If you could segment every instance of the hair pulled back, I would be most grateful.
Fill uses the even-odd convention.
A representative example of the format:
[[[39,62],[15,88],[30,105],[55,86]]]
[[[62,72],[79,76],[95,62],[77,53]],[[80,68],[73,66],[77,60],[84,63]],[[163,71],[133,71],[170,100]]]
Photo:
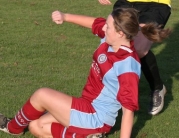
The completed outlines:
[[[118,9],[114,9],[111,14],[114,20],[114,26],[117,32],[122,31],[125,35],[126,33],[126,38],[130,40],[136,35],[137,35],[139,28],[138,15],[136,10],[132,8],[116,8]]]
[[[140,29],[143,34],[150,40],[154,42],[161,42],[169,36],[171,32],[171,30],[167,28],[168,29],[162,29],[161,25],[159,25],[156,23],[146,23],[148,24],[144,24],[146,25],[140,28]]]
[[[134,36],[136,36],[139,30],[150,40],[154,42],[160,42],[164,39],[168,37],[171,32],[171,30],[169,29],[162,29],[161,26],[155,23],[147,23],[142,27],[139,26],[138,15],[138,11],[133,8],[117,8],[113,10],[111,14],[114,20],[114,26],[117,32],[121,31],[125,34],[127,39],[132,40]]]

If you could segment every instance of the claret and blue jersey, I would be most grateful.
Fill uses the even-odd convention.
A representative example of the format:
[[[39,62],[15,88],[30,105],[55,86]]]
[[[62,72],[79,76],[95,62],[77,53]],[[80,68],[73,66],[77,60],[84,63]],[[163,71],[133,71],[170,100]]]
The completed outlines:
[[[93,59],[87,81],[84,87],[82,92],[82,96],[78,98],[73,97],[70,116],[70,122],[69,126],[67,130],[73,133],[85,135],[96,133],[106,133],[110,131],[111,127],[115,124],[116,118],[118,114],[118,111],[122,106],[132,111],[139,110],[138,101],[138,85],[141,72],[141,66],[133,45],[133,42],[131,42],[131,47],[121,46],[117,52],[114,52],[112,48],[104,41],[105,37],[102,28],[106,21],[104,18],[98,18],[93,22],[92,30],[93,34],[98,35],[102,39],[101,43],[94,53],[93,55]]]
[[[117,52],[114,52],[112,48],[105,41],[101,41],[101,43],[97,50],[94,52],[92,65],[91,66],[90,73],[86,84],[84,88],[82,96],[91,102],[100,120],[111,126],[114,125],[118,110],[121,108],[121,105],[133,111],[138,110],[138,84],[141,71],[141,67],[140,64],[139,59],[136,53],[132,41],[131,43],[131,47],[122,46]],[[102,30],[102,28],[105,23],[105,19],[101,18],[97,18],[94,23],[92,29],[93,33],[104,39],[104,33]]]

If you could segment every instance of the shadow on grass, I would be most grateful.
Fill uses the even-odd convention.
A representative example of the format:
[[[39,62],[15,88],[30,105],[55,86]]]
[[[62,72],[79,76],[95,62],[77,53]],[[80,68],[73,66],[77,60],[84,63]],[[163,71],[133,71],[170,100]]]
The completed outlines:
[[[162,111],[160,114],[165,111],[173,100],[172,88],[174,83],[173,82],[173,77],[175,80],[179,80],[179,74],[177,74],[179,71],[179,55],[178,57],[179,45],[178,35],[179,33],[179,23],[174,26],[173,31],[169,38],[169,39],[166,40],[166,47],[157,55],[156,56],[158,64],[161,77],[167,89],[167,92],[165,98],[165,102],[164,107]],[[145,126],[146,121],[151,119],[153,117],[152,116],[147,114],[147,110],[149,99],[148,101],[149,94],[148,89],[149,91],[149,87],[144,77],[142,75],[140,82],[140,86],[139,90],[140,90],[139,94],[139,98],[140,110],[135,113],[135,116],[137,119],[133,127],[133,131],[131,137],[132,138],[140,137],[141,138],[146,138],[147,136],[147,134],[140,134],[140,136],[138,136],[139,131]],[[117,119],[115,126],[114,126],[109,134],[113,134],[114,137],[118,137],[116,134],[116,132],[120,130],[120,126],[122,113],[120,109]]]

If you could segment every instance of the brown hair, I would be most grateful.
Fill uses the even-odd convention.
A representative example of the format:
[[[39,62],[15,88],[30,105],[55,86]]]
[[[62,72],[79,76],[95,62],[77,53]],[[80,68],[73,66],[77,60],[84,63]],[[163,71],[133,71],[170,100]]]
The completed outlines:
[[[120,31],[121,31],[125,34],[127,39],[132,40],[133,37],[137,35],[137,34],[140,29],[142,33],[150,40],[154,42],[160,42],[164,39],[168,37],[171,32],[171,30],[169,29],[162,29],[160,25],[158,25],[155,23],[147,23],[145,26],[141,27],[139,26],[138,15],[138,11],[133,8],[117,8],[113,10],[111,14],[114,20],[114,26],[117,32]]]
[[[163,42],[161,41],[168,37],[171,32],[172,31],[168,28],[166,29],[162,29],[160,24],[159,26],[157,23],[147,23],[145,26],[141,27],[141,32],[150,40],[154,42]]]

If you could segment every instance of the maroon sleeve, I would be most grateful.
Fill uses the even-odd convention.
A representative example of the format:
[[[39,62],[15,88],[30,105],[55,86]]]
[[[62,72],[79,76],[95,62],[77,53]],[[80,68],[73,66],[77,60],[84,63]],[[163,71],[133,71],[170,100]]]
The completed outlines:
[[[118,100],[121,104],[124,107],[132,111],[138,110],[139,109],[138,100],[138,90],[139,78],[137,74],[133,73],[124,73],[126,74],[121,74],[123,75],[118,76],[118,80],[120,84],[120,86],[119,91],[117,96]]]
[[[96,18],[93,23],[92,26],[92,32],[94,35],[98,35],[100,38],[104,38],[105,35],[103,30],[102,29],[102,28],[105,24],[106,23],[106,19],[102,18]]]

